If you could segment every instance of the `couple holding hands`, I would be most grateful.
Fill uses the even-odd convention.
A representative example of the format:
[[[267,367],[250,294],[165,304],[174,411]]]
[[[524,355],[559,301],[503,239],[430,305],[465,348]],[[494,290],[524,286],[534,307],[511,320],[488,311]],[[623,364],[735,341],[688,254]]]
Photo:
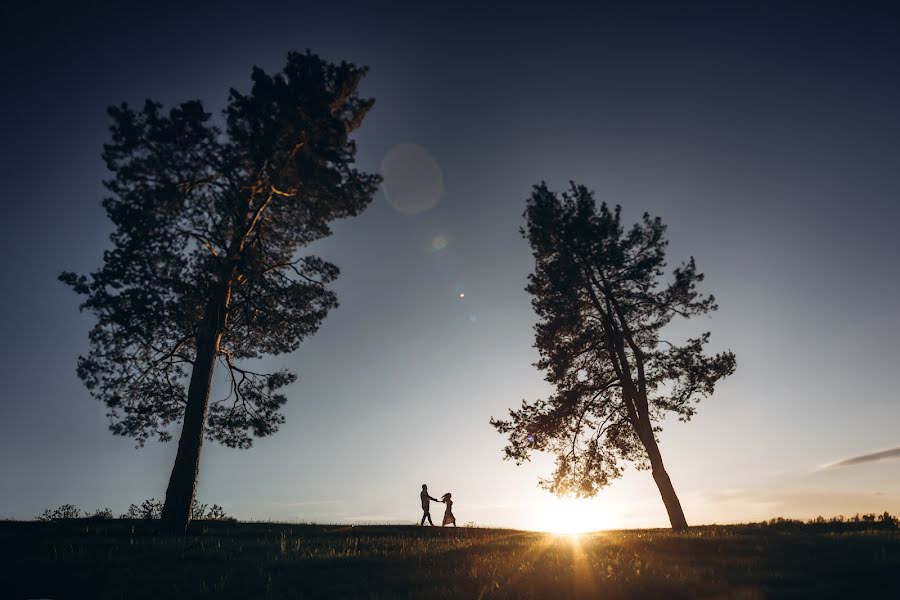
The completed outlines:
[[[433,525],[430,514],[430,501],[440,502],[445,503],[446,507],[443,519],[442,527],[451,524],[456,528],[456,520],[452,512],[452,502],[450,493],[445,493],[439,500],[430,496],[427,489],[427,484],[423,484],[420,496],[423,513],[422,519],[420,525],[424,526],[426,518],[431,526]]]

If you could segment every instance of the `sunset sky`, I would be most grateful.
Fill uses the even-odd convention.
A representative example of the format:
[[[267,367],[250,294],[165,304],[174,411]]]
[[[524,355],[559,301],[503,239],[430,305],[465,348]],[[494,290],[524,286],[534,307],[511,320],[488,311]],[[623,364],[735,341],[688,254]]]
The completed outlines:
[[[151,443],[144,449],[109,433],[104,405],[92,399],[75,375],[75,358],[86,350],[92,317],[78,312],[79,298],[55,279],[60,270],[91,271],[99,266],[111,229],[103,210],[101,145],[107,140],[107,105],[154,98],[168,104],[199,97],[214,112],[223,107],[229,86],[247,90],[251,66],[280,70],[288,50],[308,48],[324,57],[371,66],[361,90],[377,102],[357,136],[359,167],[386,174],[385,187],[362,216],[340,224],[312,250],[342,268],[335,288],[341,304],[298,352],[265,361],[297,372],[280,432],[243,451],[204,445],[198,496],[240,518],[328,522],[413,522],[419,518],[418,491],[425,482],[434,496],[451,491],[458,521],[536,529],[554,528],[561,509],[583,517],[592,528],[667,526],[666,512],[649,472],[630,471],[589,503],[561,504],[535,485],[551,469],[549,456],[519,468],[500,458],[504,441],[487,421],[550,391],[533,364],[531,301],[523,289],[533,260],[519,229],[529,188],[542,180],[559,190],[573,180],[596,190],[598,199],[620,205],[629,224],[646,211],[668,223],[670,265],[694,255],[721,307],[711,318],[674,325],[675,335],[712,331],[711,350],[732,349],[739,365],[690,423],[666,422],[660,440],[665,463],[691,524],[888,511],[900,514],[900,406],[896,383],[900,366],[900,202],[900,11],[890,2],[811,2],[677,3],[511,3],[506,11],[473,3],[393,4],[391,9],[341,3],[166,4],[82,3],[5,8],[2,20],[2,171],[4,212],[0,416],[0,518],[26,519],[65,502],[122,513],[130,503],[164,495],[177,444]]]

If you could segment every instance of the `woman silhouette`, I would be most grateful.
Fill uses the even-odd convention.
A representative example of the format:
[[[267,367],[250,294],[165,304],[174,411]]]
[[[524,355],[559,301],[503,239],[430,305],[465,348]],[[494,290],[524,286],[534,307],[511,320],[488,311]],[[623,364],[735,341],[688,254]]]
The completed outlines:
[[[442,496],[440,501],[446,504],[446,507],[442,523],[442,527],[452,523],[455,528],[456,526],[456,520],[452,512],[452,506],[451,493],[446,493]]]

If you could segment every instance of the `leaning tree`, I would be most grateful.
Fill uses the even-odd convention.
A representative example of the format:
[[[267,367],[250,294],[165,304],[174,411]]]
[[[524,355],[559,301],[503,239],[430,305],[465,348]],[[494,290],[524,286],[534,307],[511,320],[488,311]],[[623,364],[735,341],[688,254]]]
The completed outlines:
[[[536,265],[527,285],[538,320],[535,326],[535,344],[541,359],[535,364],[555,390],[547,399],[525,402],[505,420],[491,419],[492,425],[509,439],[503,456],[521,465],[535,450],[555,455],[555,471],[540,484],[554,493],[592,496],[620,475],[626,461],[651,470],[674,530],[686,529],[687,521],[663,462],[657,438],[665,413],[673,413],[685,422],[690,419],[700,398],[711,395],[718,380],[735,371],[735,354],[726,351],[709,357],[702,352],[709,333],[679,343],[662,338],[664,328],[675,316],[688,317],[716,310],[715,298],[701,294],[696,285],[704,279],[692,259],[674,269],[671,280],[663,282],[666,244],[662,220],[646,215],[626,233],[621,224],[620,207],[610,210],[604,202],[597,208],[592,192],[574,182],[569,190],[558,196],[543,184],[534,187],[525,212],[526,224],[522,231],[532,249]]]
[[[104,183],[110,194],[102,203],[115,228],[101,268],[87,276],[64,272],[59,278],[87,298],[80,307],[93,313],[97,320],[89,335],[89,352],[78,360],[77,373],[92,395],[106,404],[113,434],[135,437],[139,446],[151,438],[171,440],[173,425],[183,423],[177,454],[168,485],[162,516],[170,530],[183,532],[189,521],[204,436],[231,447],[248,448],[255,436],[271,435],[285,419],[279,411],[287,400],[282,390],[296,378],[285,370],[265,373],[245,361],[296,350],[303,339],[315,333],[330,309],[337,307],[336,295],[326,286],[338,276],[338,267],[301,249],[330,233],[330,221],[357,215],[370,203],[380,178],[354,169],[356,146],[351,137],[374,102],[359,95],[358,86],[367,69],[348,63],[332,64],[309,52],[289,53],[284,69],[273,76],[255,67],[249,94],[231,89],[221,123],[217,125],[199,101],[188,101],[165,112],[158,102],[147,101],[139,111],[124,104],[110,108],[111,138],[102,155],[112,176]],[[226,392],[210,401],[215,363],[222,365]]]

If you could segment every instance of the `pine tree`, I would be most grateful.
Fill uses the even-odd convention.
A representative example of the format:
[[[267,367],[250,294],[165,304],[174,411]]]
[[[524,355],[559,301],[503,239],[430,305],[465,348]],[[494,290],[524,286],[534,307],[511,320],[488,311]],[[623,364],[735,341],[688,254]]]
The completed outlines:
[[[604,202],[597,208],[592,192],[576,184],[559,196],[542,184],[535,187],[527,203],[523,233],[532,248],[536,266],[526,287],[539,320],[535,327],[535,345],[541,356],[536,364],[555,391],[545,400],[525,402],[505,420],[492,419],[491,424],[509,439],[504,456],[520,465],[535,451],[548,451],[556,457],[555,472],[540,483],[554,493],[592,496],[622,474],[623,464],[630,461],[640,468],[650,468],[674,530],[688,527],[680,502],[664,466],[658,440],[661,419],[670,412],[687,422],[694,414],[697,400],[712,394],[718,381],[735,370],[735,355],[729,351],[707,356],[702,352],[710,333],[677,344],[660,336],[673,318],[700,315],[716,310],[715,297],[702,295],[696,287],[703,279],[692,258],[674,270],[672,280],[663,284],[666,244],[662,220],[646,215],[626,233],[621,224],[620,207],[611,210]]]
[[[380,178],[354,169],[356,146],[351,137],[374,102],[360,97],[357,88],[367,70],[348,63],[332,64],[308,52],[289,54],[284,69],[272,76],[255,67],[249,94],[232,89],[219,126],[199,101],[188,101],[167,111],[149,99],[139,111],[124,104],[110,108],[111,138],[102,155],[112,176],[104,183],[110,194],[102,203],[115,228],[101,268],[87,276],[66,272],[59,278],[87,298],[80,307],[96,315],[88,354],[79,358],[77,373],[93,396],[107,405],[113,434],[134,437],[141,446],[150,438],[168,441],[177,422],[183,425],[161,517],[171,530],[183,532],[189,521],[204,436],[232,447],[248,448],[254,437],[271,435],[285,419],[279,411],[287,399],[282,390],[296,379],[289,371],[257,372],[242,362],[296,350],[303,339],[313,334],[338,300],[328,286],[338,275],[338,267],[301,250],[309,244],[330,234],[331,221],[357,215],[370,203]],[[221,364],[228,382],[228,397],[209,400],[215,363]]]

